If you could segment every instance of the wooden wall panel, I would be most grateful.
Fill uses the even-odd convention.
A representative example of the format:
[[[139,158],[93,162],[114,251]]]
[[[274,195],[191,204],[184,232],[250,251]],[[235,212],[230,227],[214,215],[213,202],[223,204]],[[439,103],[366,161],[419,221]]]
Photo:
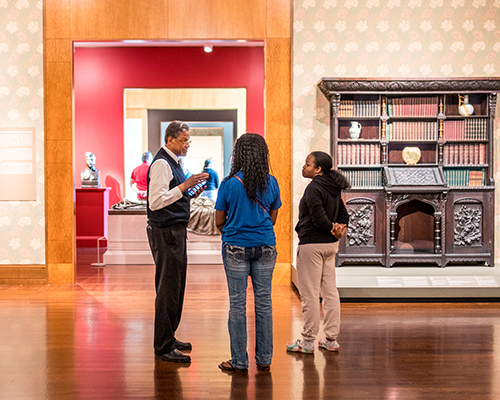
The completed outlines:
[[[292,0],[273,0],[271,1],[267,1],[267,38],[291,38],[292,4]]]
[[[61,163],[72,166],[73,158],[73,144],[72,140],[46,140],[45,154],[46,158],[50,163]]]
[[[288,39],[267,39],[265,49],[267,62],[282,62],[290,64],[291,50],[291,41]]]
[[[90,39],[111,40],[134,39],[167,39],[168,28],[167,24],[168,18],[167,1],[149,0],[108,0],[90,1],[72,0],[70,13],[71,17],[71,34],[73,39]]]
[[[73,140],[72,123],[72,63],[47,63],[46,61],[44,70],[45,74],[45,112],[46,140]]]
[[[23,265],[23,268],[18,268],[17,266],[3,265],[0,268],[0,279],[19,279],[23,278],[30,279],[46,279],[46,268],[39,265]]]
[[[72,163],[54,163],[46,162],[46,234],[48,279],[48,283],[55,284],[59,284],[74,283],[75,275],[75,250],[76,244],[74,188],[73,171],[73,167]],[[57,269],[52,267],[57,264]]]
[[[104,39],[126,38],[126,27],[128,22],[127,13],[127,1],[100,0],[98,1],[86,1],[72,0],[70,13],[71,17],[71,37],[77,39]]]
[[[290,144],[285,141],[281,140],[266,139],[270,152],[272,174],[277,178],[280,188],[282,206],[279,211],[278,221],[275,226],[278,253],[279,253],[277,262],[282,263],[291,262],[292,257],[291,242],[292,223],[291,214],[292,209],[290,177],[292,168],[288,166],[290,158]]]
[[[47,279],[41,279],[19,278],[6,278],[4,279],[0,278],[0,285],[23,285],[27,286],[29,285],[33,286],[38,285],[44,285],[48,284]]]
[[[48,274],[47,283],[52,285],[59,284],[73,284],[75,281],[75,263],[69,264],[48,264]]]
[[[76,40],[171,39],[195,40],[200,39],[264,39],[266,43],[266,137],[270,145],[272,169],[280,184],[283,204],[276,229],[281,272],[276,275],[285,280],[288,272],[285,268],[291,264],[291,135],[290,40],[291,2],[287,0],[189,0],[45,0],[44,76],[45,84],[46,189],[47,277],[0,278],[0,284],[8,282],[14,284],[75,283],[75,246],[73,144],[72,87],[72,42]]]
[[[263,39],[266,35],[266,0],[248,0],[244,1],[238,0],[169,0],[169,38],[184,39]]]
[[[50,240],[50,245],[47,249],[47,264],[64,263],[68,264],[72,263],[75,258],[75,242],[72,238],[68,240],[57,240],[57,238],[54,240]]]
[[[46,266],[34,265],[22,265],[21,267],[18,265],[2,265],[0,268],[0,285],[44,285],[48,283],[47,277],[48,275]]]
[[[291,158],[291,96],[290,73],[290,39],[267,39],[266,44],[266,111],[265,115],[266,123],[266,140],[270,149],[271,167],[280,185],[282,204],[275,229],[277,237],[278,254],[278,263],[291,263],[292,257],[292,242],[291,238],[292,224],[291,177],[292,173]]]
[[[46,63],[61,62],[72,63],[73,50],[72,45],[72,41],[69,39],[46,39],[44,43],[44,49],[45,61]]]
[[[70,21],[70,0],[45,0],[44,4],[45,12],[45,39],[58,38],[71,38]]]
[[[45,158],[46,228],[46,239],[47,283],[56,284],[73,283],[75,276],[75,220],[73,162],[72,95],[72,41],[68,39],[52,39],[45,41],[46,52],[45,57]]]
[[[132,39],[164,39],[168,38],[168,0],[128,0],[128,15],[126,27],[126,37]]]
[[[47,241],[62,240],[72,240],[74,236],[74,215],[73,168],[72,164],[56,163],[46,162],[46,191],[49,198],[46,205],[47,227]]]

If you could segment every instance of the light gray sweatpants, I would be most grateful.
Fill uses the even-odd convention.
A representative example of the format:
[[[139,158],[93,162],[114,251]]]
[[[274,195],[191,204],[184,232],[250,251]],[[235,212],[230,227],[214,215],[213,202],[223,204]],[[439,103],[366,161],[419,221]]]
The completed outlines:
[[[336,283],[335,256],[338,250],[339,242],[333,243],[319,243],[298,245],[297,254],[297,268],[304,324],[302,336],[305,341],[314,341],[318,333],[320,325],[320,304],[319,300],[321,295],[323,299],[324,325],[324,332],[328,340],[336,340],[339,333],[340,327],[340,301]]]

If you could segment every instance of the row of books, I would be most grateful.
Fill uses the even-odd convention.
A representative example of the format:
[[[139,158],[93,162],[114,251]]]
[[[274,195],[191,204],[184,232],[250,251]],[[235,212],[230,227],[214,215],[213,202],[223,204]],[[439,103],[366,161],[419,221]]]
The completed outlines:
[[[425,121],[417,121],[413,122],[405,121],[390,122],[386,126],[386,139],[395,141],[400,140],[416,141],[437,140],[437,129],[438,127],[437,122]]]
[[[368,170],[353,170],[343,169],[342,172],[351,184],[351,187],[378,187],[382,186],[381,171],[377,169]]]
[[[431,97],[387,97],[387,114],[390,116],[414,116],[423,117],[428,116],[433,117],[437,116],[438,110],[438,96],[433,96]]]
[[[481,143],[479,144],[447,144],[444,148],[443,160],[445,164],[465,165],[472,164],[486,164],[486,144]]]
[[[339,144],[338,149],[338,164],[343,165],[364,165],[366,164],[371,165],[376,164],[380,164],[380,149],[378,144]]]
[[[485,169],[478,170],[460,169],[445,169],[444,171],[446,180],[449,186],[484,186],[486,179],[486,173]]]
[[[464,120],[448,120],[444,121],[444,140],[487,140],[487,128],[488,120],[483,118],[469,118]]]
[[[341,100],[339,110],[338,117],[378,117],[380,114],[380,109],[378,100],[360,100],[356,101],[352,100]]]
[[[486,181],[486,173],[485,169],[478,170],[462,169],[457,169],[453,168],[444,170],[446,180],[449,186],[458,186],[462,187],[469,186],[484,186]],[[378,187],[382,186],[381,172],[377,169],[373,170],[355,170],[343,169],[342,172],[346,177],[350,183],[352,187]]]

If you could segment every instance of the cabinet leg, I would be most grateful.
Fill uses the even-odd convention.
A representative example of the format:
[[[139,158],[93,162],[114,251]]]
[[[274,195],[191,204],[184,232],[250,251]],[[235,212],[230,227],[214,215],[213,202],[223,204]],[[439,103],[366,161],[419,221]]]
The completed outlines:
[[[392,217],[391,215],[390,224],[390,251],[392,254],[395,250],[395,217]]]
[[[440,219],[435,216],[434,220],[435,224],[435,228],[434,245],[434,250],[435,254],[441,253],[441,223]]]

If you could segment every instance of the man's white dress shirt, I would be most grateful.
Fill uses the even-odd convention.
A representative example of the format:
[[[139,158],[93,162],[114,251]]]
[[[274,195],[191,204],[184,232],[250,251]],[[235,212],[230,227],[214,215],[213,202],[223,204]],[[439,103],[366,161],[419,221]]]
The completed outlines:
[[[173,179],[173,174],[169,163],[163,159],[157,159],[151,166],[149,172],[150,182],[148,191],[149,197],[149,208],[153,211],[161,209],[173,203],[181,198],[183,194],[177,186],[169,190],[171,180]],[[179,163],[179,157],[177,156],[165,146],[162,147],[175,162]]]

